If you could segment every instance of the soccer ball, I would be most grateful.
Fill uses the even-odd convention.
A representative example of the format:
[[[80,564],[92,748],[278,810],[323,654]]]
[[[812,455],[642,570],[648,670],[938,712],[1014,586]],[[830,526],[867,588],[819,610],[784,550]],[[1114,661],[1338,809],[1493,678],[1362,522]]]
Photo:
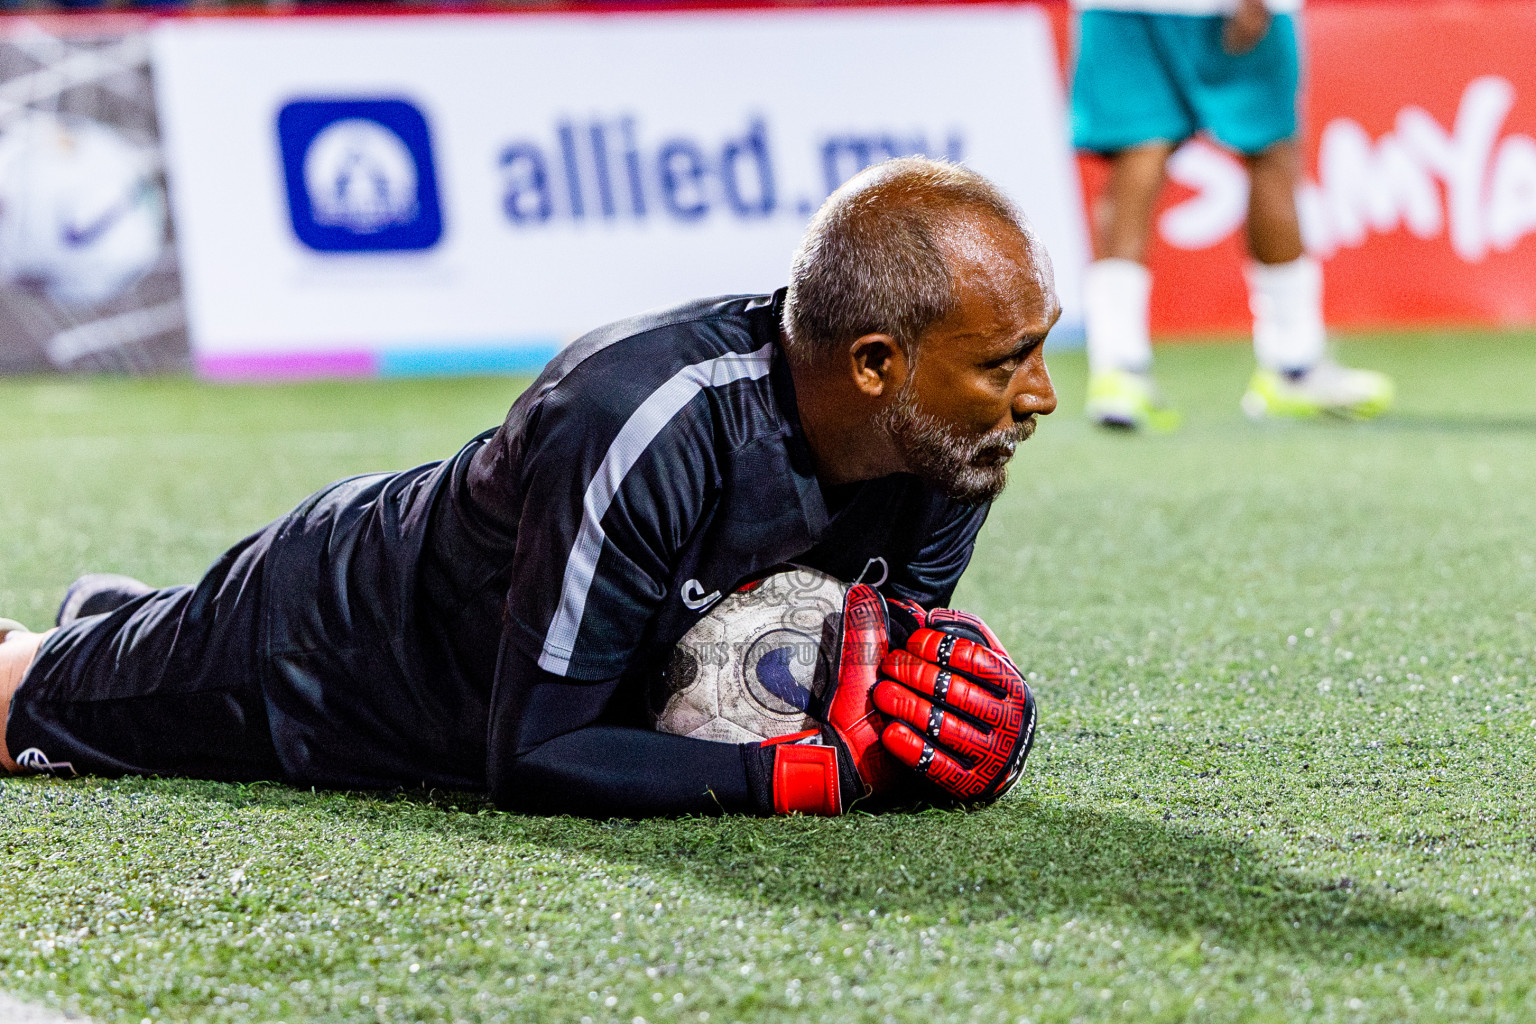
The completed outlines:
[[[0,282],[36,288],[58,304],[73,307],[92,307],[121,294],[153,266],[165,245],[166,207],[151,155],[109,127],[86,119],[32,114],[0,134]]]
[[[651,689],[650,706],[656,728],[667,733],[733,743],[755,742],[818,727],[815,712],[838,668],[844,605],[849,585],[812,569],[797,568],[759,580],[725,597],[678,641],[669,664]]]

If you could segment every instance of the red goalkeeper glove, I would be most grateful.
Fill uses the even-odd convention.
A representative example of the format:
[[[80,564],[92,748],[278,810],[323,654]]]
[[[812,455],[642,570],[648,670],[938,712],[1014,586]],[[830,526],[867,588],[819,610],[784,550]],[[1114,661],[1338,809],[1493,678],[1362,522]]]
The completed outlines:
[[[911,790],[914,777],[893,756],[881,739],[887,721],[875,707],[874,694],[882,664],[890,648],[893,616],[898,622],[898,638],[923,624],[925,612],[901,600],[889,602],[870,586],[862,584],[851,587],[845,600],[837,668],[819,707],[812,710],[822,728],[778,737],[760,744],[748,759],[748,773],[760,806],[775,813],[840,814],[860,799],[895,796]]]
[[[996,637],[978,617],[950,610],[928,612],[926,626],[913,633],[903,649],[889,650],[880,667],[883,678],[873,693],[875,705],[893,720],[882,729],[882,744],[892,755],[954,797],[969,802],[987,801],[1005,793],[1018,780],[1033,741],[1036,713],[1032,692]]]

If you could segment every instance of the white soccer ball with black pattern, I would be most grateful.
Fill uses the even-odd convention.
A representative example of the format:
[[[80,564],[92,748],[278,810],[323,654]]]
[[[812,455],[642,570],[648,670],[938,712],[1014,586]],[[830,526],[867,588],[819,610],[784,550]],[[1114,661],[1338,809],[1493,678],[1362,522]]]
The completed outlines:
[[[650,709],[658,731],[710,740],[739,743],[753,742],[818,727],[812,713],[837,669],[845,600],[851,586],[813,569],[797,568],[767,577],[725,597],[689,630],[675,647],[670,662],[650,691]]]

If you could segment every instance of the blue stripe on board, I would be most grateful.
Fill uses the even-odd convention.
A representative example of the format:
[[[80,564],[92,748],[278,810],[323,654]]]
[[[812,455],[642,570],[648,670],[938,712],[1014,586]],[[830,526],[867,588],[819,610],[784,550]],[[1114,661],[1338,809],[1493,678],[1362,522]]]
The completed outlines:
[[[479,346],[384,350],[377,354],[380,376],[438,376],[536,373],[558,353],[560,346],[552,341]]]

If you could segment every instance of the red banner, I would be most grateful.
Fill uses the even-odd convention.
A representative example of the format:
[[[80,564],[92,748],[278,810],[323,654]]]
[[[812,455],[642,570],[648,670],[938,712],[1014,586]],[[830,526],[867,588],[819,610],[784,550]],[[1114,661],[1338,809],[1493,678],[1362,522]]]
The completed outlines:
[[[1355,1],[1311,4],[1304,17],[1307,48],[1306,145],[1308,179],[1299,196],[1307,249],[1326,261],[1326,309],[1330,325],[1352,327],[1448,324],[1522,325],[1536,323],[1536,37],[1536,3],[1531,0],[1417,3]],[[1250,323],[1241,273],[1247,181],[1238,160],[1198,139],[1182,148],[1170,163],[1170,183],[1157,216],[1152,265],[1154,272],[1153,325],[1158,334],[1246,330]],[[1084,159],[1085,195],[1098,194],[1107,169],[1101,161]]]

